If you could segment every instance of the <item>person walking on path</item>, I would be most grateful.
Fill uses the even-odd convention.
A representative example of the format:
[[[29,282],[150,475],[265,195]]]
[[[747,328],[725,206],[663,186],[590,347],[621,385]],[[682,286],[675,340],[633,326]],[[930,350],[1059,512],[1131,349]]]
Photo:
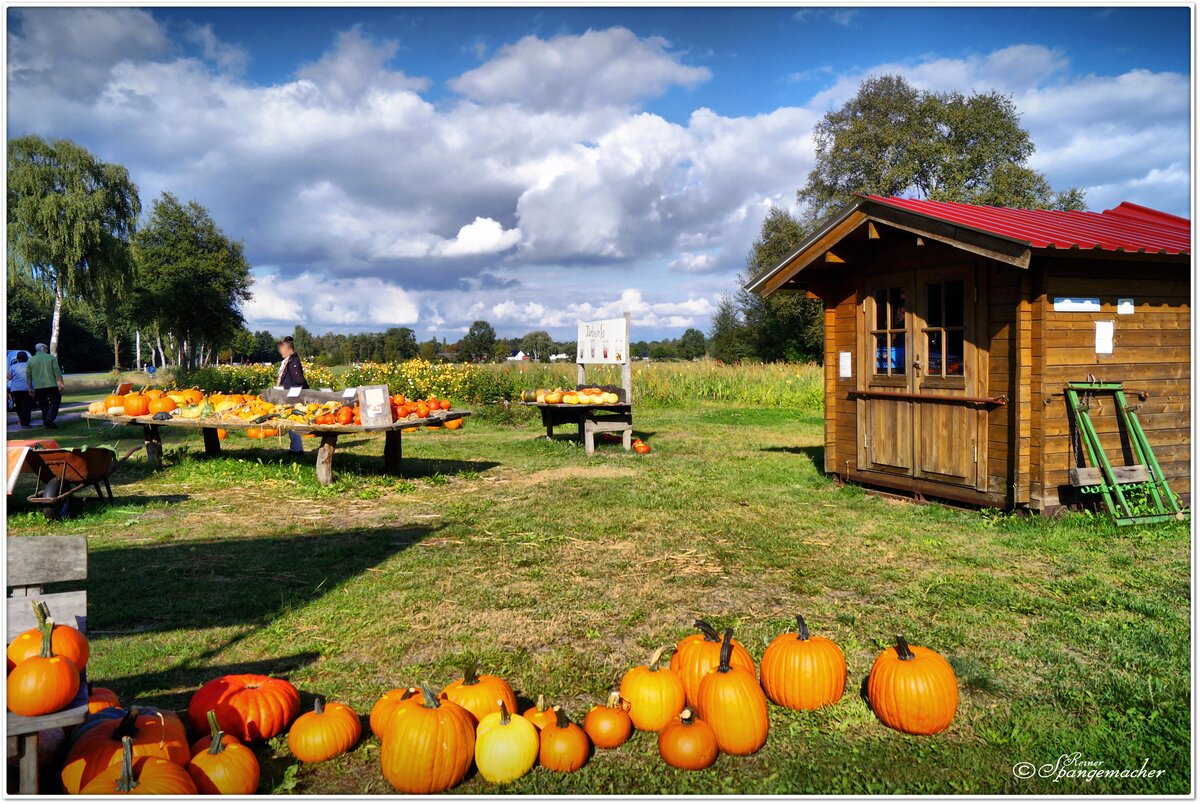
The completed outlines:
[[[27,372],[29,355],[26,351],[19,351],[14,357],[9,366],[7,376],[9,390],[18,419],[20,429],[26,429],[31,427],[31,415],[34,398],[34,392],[29,384]]]
[[[292,336],[287,336],[278,342],[279,353],[282,358],[278,377],[277,385],[286,389],[295,388],[308,388],[300,358],[296,355]],[[290,453],[302,453],[304,449],[301,434],[289,429]]]
[[[35,354],[28,360],[27,371],[28,385],[32,388],[36,403],[41,413],[43,427],[53,429],[57,427],[56,421],[61,403],[61,395],[65,385],[62,372],[56,356],[50,354],[47,344],[39,343],[35,347]]]

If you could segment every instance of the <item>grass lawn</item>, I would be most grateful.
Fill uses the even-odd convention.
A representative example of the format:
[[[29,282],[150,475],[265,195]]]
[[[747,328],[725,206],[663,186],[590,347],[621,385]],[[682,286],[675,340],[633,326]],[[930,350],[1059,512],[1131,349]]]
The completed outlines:
[[[304,693],[344,701],[365,715],[383,690],[426,680],[444,686],[467,659],[508,678],[523,699],[544,693],[577,720],[655,647],[681,638],[697,615],[733,628],[754,656],[801,611],[814,631],[836,639],[847,655],[851,679],[842,702],[821,712],[800,714],[772,706],[769,742],[751,758],[723,757],[703,773],[676,772],[659,761],[653,735],[639,734],[619,750],[598,752],[580,772],[568,775],[536,769],[504,793],[1188,793],[1190,781],[1190,536],[1186,525],[1117,529],[1101,518],[1077,515],[1049,521],[887,501],[833,482],[821,473],[821,418],[800,412],[700,404],[690,408],[645,408],[636,421],[655,452],[639,458],[608,445],[589,460],[576,442],[545,440],[532,418],[474,417],[460,432],[425,432],[404,437],[406,479],[380,478],[382,439],[346,437],[331,488],[316,487],[311,454],[297,461],[231,434],[222,459],[204,460],[198,434],[167,430],[167,469],[151,474],[140,457],[118,478],[118,504],[53,526],[15,502],[7,519],[10,535],[78,533],[90,536],[91,677],[131,702],[182,709],[201,682],[230,671],[286,674]],[[879,725],[857,692],[875,656],[896,633],[943,653],[956,668],[962,695],[957,717],[950,730],[929,739],[900,735]],[[263,792],[390,793],[378,767],[379,744],[368,735],[351,754],[320,765],[298,767],[281,738],[261,747]],[[1156,779],[1016,779],[1015,763],[1049,764],[1074,752],[1106,769],[1163,768]],[[133,445],[141,433],[131,428],[96,430],[78,422],[55,433],[61,441]],[[453,792],[471,794],[500,791],[473,774]]]

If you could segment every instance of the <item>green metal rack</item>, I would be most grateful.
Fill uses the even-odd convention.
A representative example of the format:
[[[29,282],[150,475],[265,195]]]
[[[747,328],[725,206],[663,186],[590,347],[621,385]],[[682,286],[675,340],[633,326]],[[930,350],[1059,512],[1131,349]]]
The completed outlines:
[[[1082,494],[1100,495],[1108,512],[1119,526],[1182,519],[1189,515],[1178,496],[1172,491],[1150,446],[1136,414],[1136,407],[1128,405],[1122,383],[1089,381],[1066,384],[1064,394],[1074,418],[1072,454],[1079,465],[1070,471],[1071,482]],[[1090,414],[1093,400],[1100,395],[1112,397],[1119,431],[1135,463],[1129,465],[1113,465],[1104,451]],[[1083,465],[1084,458],[1090,466]]]

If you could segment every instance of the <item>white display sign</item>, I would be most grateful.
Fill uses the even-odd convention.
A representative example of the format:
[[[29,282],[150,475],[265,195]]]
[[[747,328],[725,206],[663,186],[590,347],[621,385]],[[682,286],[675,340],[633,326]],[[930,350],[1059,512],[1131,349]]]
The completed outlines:
[[[577,338],[577,364],[623,364],[627,362],[628,354],[626,341],[627,329],[626,319],[623,317],[610,319],[579,323]]]
[[[847,351],[839,352],[839,378],[852,378],[852,353]]]
[[[1114,323],[1111,321],[1095,321],[1095,352],[1098,354],[1112,354],[1113,350],[1114,330]]]
[[[1120,315],[1131,315],[1135,313],[1135,302],[1133,298],[1119,298],[1117,305],[1117,313]]]
[[[1053,304],[1053,309],[1058,312],[1101,312],[1101,303],[1099,298],[1087,298],[1055,297]]]

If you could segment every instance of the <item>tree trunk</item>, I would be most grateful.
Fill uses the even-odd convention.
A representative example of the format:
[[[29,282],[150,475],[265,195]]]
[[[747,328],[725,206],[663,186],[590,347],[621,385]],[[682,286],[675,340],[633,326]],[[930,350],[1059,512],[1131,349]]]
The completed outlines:
[[[118,372],[121,370],[119,358],[119,335],[118,335],[110,329],[110,333],[112,340],[114,356],[114,370]]]
[[[135,371],[140,370],[142,366],[141,361],[141,345],[140,328],[135,331],[135,354],[134,369]]]
[[[63,297],[60,286],[56,282],[55,287],[55,298],[52,315],[51,326],[51,337],[49,345],[50,354],[57,356],[57,350],[59,338]]]

